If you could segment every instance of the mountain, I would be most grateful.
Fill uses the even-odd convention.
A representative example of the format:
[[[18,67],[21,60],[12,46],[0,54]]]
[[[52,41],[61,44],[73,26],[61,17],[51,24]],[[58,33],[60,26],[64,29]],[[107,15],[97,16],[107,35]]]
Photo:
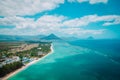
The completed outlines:
[[[86,39],[89,40],[94,40],[94,37],[90,36]]]
[[[49,35],[40,39],[44,40],[61,40],[61,38],[60,38],[54,34],[51,34]]]

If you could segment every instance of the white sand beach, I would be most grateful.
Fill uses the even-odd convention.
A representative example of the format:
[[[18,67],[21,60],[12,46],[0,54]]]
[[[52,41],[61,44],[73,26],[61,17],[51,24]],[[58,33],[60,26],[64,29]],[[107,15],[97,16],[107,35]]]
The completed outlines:
[[[40,58],[29,63],[24,66],[23,66],[20,68],[8,74],[0,79],[1,80],[6,80],[17,73],[25,69],[31,65],[41,60],[47,56],[54,52],[53,49],[53,44],[51,44],[51,51],[46,55]]]

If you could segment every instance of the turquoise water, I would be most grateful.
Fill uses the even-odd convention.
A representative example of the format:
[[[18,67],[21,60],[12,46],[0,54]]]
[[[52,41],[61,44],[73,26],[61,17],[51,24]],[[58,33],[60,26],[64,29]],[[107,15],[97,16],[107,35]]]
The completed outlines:
[[[71,45],[63,42],[59,43],[55,42],[57,43],[53,43],[54,52],[41,60],[38,62],[30,66],[24,70],[9,78],[8,80],[120,80],[120,64],[107,56],[107,54],[104,54],[100,52],[86,48],[85,48],[78,46]]]

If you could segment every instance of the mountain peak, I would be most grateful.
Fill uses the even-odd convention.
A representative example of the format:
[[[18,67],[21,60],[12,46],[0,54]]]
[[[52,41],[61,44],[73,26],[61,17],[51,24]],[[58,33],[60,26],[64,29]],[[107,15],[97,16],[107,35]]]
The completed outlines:
[[[48,36],[56,36],[56,35],[52,33]]]
[[[59,37],[52,33],[52,34],[49,35],[41,39],[50,40],[61,40]]]
[[[93,38],[95,37],[90,36],[86,39],[91,40],[95,39]]]

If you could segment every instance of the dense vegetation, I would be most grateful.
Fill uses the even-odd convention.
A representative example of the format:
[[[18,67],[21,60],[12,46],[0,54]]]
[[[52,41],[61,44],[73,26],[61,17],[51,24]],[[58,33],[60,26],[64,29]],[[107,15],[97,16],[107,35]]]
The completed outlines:
[[[3,57],[1,56],[10,57],[14,55],[16,54],[10,53],[9,54],[9,50],[14,47],[18,46],[24,43],[25,42],[0,42],[0,59]]]
[[[46,53],[50,52],[50,48],[51,44],[49,43],[50,44],[46,45],[39,44],[39,47],[41,47],[41,51]]]
[[[19,58],[26,57],[43,57],[40,55],[38,56],[38,52],[40,51],[44,53],[44,54],[48,54],[46,53],[50,52],[50,48],[51,44],[49,43],[48,42],[46,46],[45,43],[41,43],[40,45],[39,43],[39,46],[31,49],[29,50],[24,51],[20,52],[18,52],[14,55],[21,57]],[[42,48],[40,50],[37,48]]]
[[[19,56],[21,59],[22,57],[38,57],[38,51],[44,52],[44,53],[47,53],[50,52],[50,46],[51,46],[51,42],[39,42],[39,46],[38,47],[33,48],[29,50],[26,50],[26,51],[16,52],[14,55],[13,53],[9,53],[10,47],[14,45],[15,46],[16,45],[16,46],[21,44],[23,44],[19,42],[19,43],[12,43],[11,46],[10,46],[10,43],[8,43],[6,44],[6,43],[0,43],[0,44],[2,44],[2,45],[0,45],[0,60],[4,55],[5,57],[11,57],[11,56]],[[25,42],[29,44],[32,44],[32,43],[38,43],[38,42]],[[41,48],[41,50],[38,49],[38,48]],[[4,44],[5,44],[5,45]],[[47,44],[47,45],[46,44]],[[4,46],[4,47],[3,47]]]
[[[23,65],[21,61],[17,61],[19,62],[15,62],[8,64],[5,65],[0,68],[0,77],[1,77],[17,69],[21,67],[23,66],[21,65]]]

